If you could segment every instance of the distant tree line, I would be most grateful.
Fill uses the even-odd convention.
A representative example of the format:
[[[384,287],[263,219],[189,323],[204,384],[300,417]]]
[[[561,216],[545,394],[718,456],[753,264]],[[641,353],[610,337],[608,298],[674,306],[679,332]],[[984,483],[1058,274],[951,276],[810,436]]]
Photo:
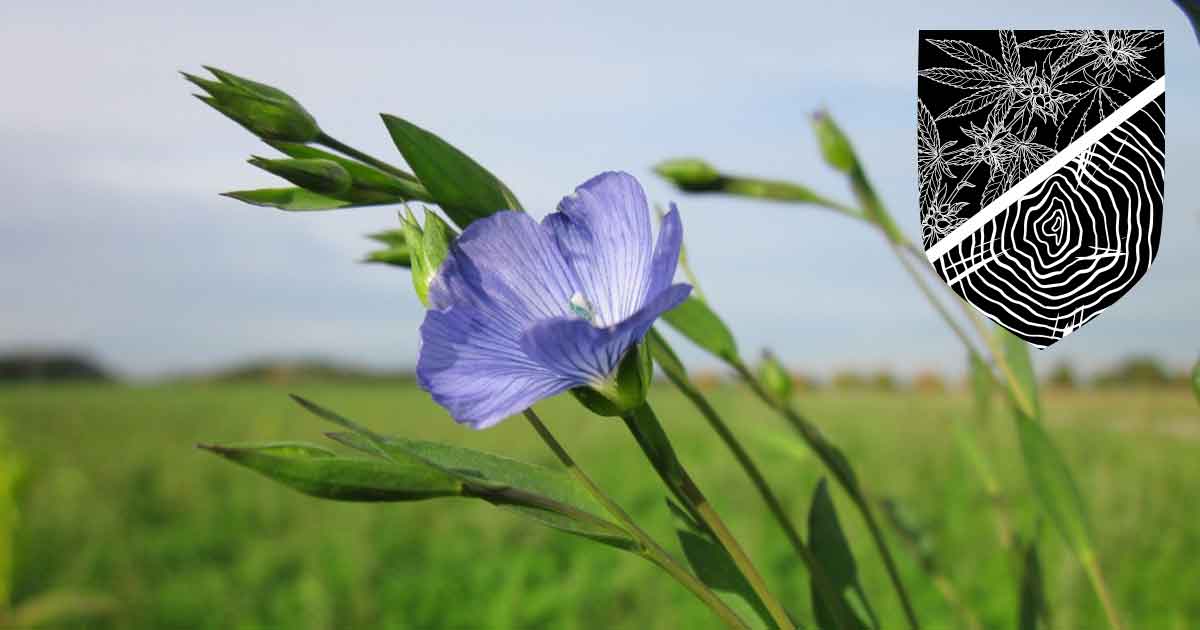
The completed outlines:
[[[67,352],[21,352],[0,355],[0,383],[7,382],[91,381],[113,381],[113,375],[95,360],[83,354]]]

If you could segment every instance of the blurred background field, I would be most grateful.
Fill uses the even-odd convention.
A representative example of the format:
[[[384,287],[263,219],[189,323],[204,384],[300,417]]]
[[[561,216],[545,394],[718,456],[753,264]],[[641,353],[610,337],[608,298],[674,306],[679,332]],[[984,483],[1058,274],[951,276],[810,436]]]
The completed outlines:
[[[0,388],[0,417],[27,472],[15,490],[19,508],[10,599],[18,605],[57,590],[103,595],[111,605],[61,627],[335,628],[698,628],[711,626],[711,616],[687,592],[635,557],[542,528],[509,512],[474,502],[367,505],[313,500],[193,448],[196,442],[293,439],[322,443],[328,426],[291,403],[286,394],[294,391],[386,432],[445,441],[554,465],[548,453],[519,418],[480,433],[457,426],[416,387],[400,380],[306,379],[275,371],[272,377],[137,386],[99,383],[9,385]],[[1073,467],[1092,508],[1101,556],[1130,628],[1189,628],[1200,615],[1200,564],[1200,413],[1189,389],[1170,385],[1048,390],[1048,424]],[[995,551],[992,512],[954,438],[953,422],[972,417],[970,396],[953,385],[938,394],[926,384],[830,386],[802,393],[798,402],[846,451],[877,498],[894,498],[920,530],[943,571],[989,628],[1012,627],[1016,588],[1004,556]],[[700,481],[790,606],[809,620],[807,580],[735,464],[683,399],[665,386],[654,392],[663,419]],[[662,493],[619,424],[590,417],[570,399],[557,399],[540,406],[546,419],[587,469],[662,540],[673,540]],[[708,378],[712,400],[740,430],[801,524],[820,468],[783,425],[744,389]],[[1046,526],[1043,562],[1056,628],[1099,628],[1103,618],[1078,566]],[[886,620],[901,614],[861,523],[835,492],[871,601]],[[1008,415],[997,399],[992,418],[980,427],[1006,491],[1028,492]],[[959,628],[961,623],[908,553],[900,552],[902,568],[927,628]],[[1012,498],[1020,531],[1033,531],[1032,502],[1021,496]]]

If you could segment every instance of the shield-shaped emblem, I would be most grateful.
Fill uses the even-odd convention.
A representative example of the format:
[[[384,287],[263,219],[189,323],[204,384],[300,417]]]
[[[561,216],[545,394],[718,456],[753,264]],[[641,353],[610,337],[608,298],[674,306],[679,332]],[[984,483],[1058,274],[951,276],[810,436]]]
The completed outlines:
[[[1165,92],[1162,30],[953,31],[920,32],[918,95],[918,170],[923,244],[934,269],[955,292],[993,320],[1037,347],[1047,347],[1092,320],[1128,292],[1145,275],[1157,251],[1162,224],[1165,154]]]

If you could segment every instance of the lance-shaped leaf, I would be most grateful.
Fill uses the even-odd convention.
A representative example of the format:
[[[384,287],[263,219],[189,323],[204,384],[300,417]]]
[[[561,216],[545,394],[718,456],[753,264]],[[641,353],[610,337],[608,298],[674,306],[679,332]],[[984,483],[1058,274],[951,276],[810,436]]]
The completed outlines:
[[[359,206],[377,205],[397,202],[396,198],[387,196],[380,198],[358,202],[338,199],[296,187],[290,188],[274,188],[227,192],[222,195],[256,206],[275,208],[287,211],[320,211]]]
[[[385,245],[385,248],[369,252],[363,262],[386,264],[408,268],[412,268],[412,251],[409,246],[403,229],[394,229],[368,234],[367,237]]]
[[[1018,622],[1018,630],[1038,630],[1038,620],[1044,616],[1047,609],[1047,602],[1045,594],[1044,581],[1036,540],[1024,546],[1022,557],[1021,575],[1019,587]]]
[[[411,501],[460,495],[463,490],[462,481],[440,470],[413,460],[403,461],[340,457],[332,451],[308,444],[284,442],[280,443],[217,445],[199,445],[204,449],[210,451],[311,496],[342,501]]]
[[[969,364],[969,378],[977,417],[981,420],[985,420],[990,416],[992,393],[994,387],[993,376],[990,368],[979,354],[972,352],[968,354]]]
[[[1012,334],[1002,327],[996,325],[995,334],[1003,353],[1008,366],[1017,383],[1009,385],[1015,387],[1016,391],[1010,391],[1016,406],[1029,405],[1024,411],[1028,414],[1032,414],[1034,420],[1040,421],[1043,416],[1038,394],[1037,382],[1028,347],[1024,341]]]
[[[390,436],[381,438],[379,444],[389,456],[396,460],[422,462],[452,476],[464,484],[465,494],[486,500],[495,504],[515,509],[550,526],[624,549],[635,549],[639,546],[625,531],[602,516],[604,509],[565,474],[543,467],[480,451],[439,443]],[[375,454],[374,447],[368,439],[356,433],[329,433],[329,437],[354,449]]]
[[[388,193],[403,200],[422,201],[432,202],[432,197],[422,184],[412,175],[404,172],[390,173],[348,158],[304,144],[270,141],[269,145],[292,158],[301,159],[318,159],[334,161],[348,172],[353,182],[354,187],[363,190]]]
[[[666,374],[676,381],[688,382],[687,369],[671,347],[655,328],[651,328],[646,338],[646,346],[650,351],[653,359]]]
[[[868,219],[876,224],[894,243],[903,243],[906,239],[878,197],[848,138],[828,113],[823,111],[817,111],[812,118],[813,128],[822,154],[829,165],[847,175],[852,189],[859,204],[865,212]]]
[[[1072,550],[1084,561],[1092,556],[1090,525],[1085,504],[1078,486],[1063,456],[1053,443],[1040,422],[1033,419],[1017,407],[1015,411],[1018,437],[1028,477],[1035,497],[1040,507]]]
[[[690,297],[678,306],[664,314],[663,318],[674,328],[694,343],[709,352],[728,361],[737,361],[738,353],[733,334],[719,316],[709,308],[705,302],[694,297]]]
[[[412,253],[406,245],[377,250],[374,250],[368,253],[363,262],[375,263],[379,263],[408,268],[412,268]]]
[[[415,461],[435,468],[464,482],[464,496],[474,496],[498,505],[511,508],[533,517],[544,524],[623,549],[640,549],[640,544],[631,538],[624,529],[597,515],[603,513],[591,498],[574,485],[566,475],[533,465],[486,453],[435,443],[384,437],[350,419],[299,396],[292,395],[292,399],[316,416],[348,429],[353,433],[332,433],[328,436],[358,450],[392,461]]]
[[[841,601],[837,603],[826,602],[814,584],[811,589],[812,604],[819,628],[837,628],[837,618],[845,619],[855,630],[879,626],[859,582],[856,564],[848,542],[843,532],[825,481],[821,479],[817,485],[809,513],[809,546],[835,592],[840,593]],[[859,616],[864,612],[872,621],[870,626]],[[830,605],[840,605],[842,614],[837,615]]]
[[[523,209],[513,193],[496,177],[464,153],[435,135],[401,118],[383,113],[382,118],[395,144],[419,180],[429,192],[431,197],[461,229],[473,221],[500,211]]]
[[[1193,390],[1198,402],[1200,402],[1200,359],[1195,364],[1191,373],[1191,383]]]
[[[705,528],[676,503],[668,499],[667,504],[676,521],[676,533],[683,553],[697,578],[707,586],[718,593],[743,621],[753,622],[753,628],[772,628],[776,627],[767,609],[725,549]]]

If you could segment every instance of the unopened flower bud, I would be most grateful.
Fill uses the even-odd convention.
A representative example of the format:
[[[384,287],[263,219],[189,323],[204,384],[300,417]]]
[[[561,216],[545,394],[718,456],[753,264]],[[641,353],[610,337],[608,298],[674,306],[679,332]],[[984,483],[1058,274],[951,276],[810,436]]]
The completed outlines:
[[[205,67],[219,80],[213,81],[183,72],[185,78],[205,91],[208,95],[196,95],[199,99],[263,139],[296,142],[310,142],[318,138],[321,132],[314,118],[292,97],[279,89],[260,83],[211,67]]]
[[[654,167],[656,173],[669,180],[682,190],[695,192],[719,190],[723,184],[725,179],[713,166],[703,160],[691,158],[680,158],[663,161]]]
[[[791,375],[788,371],[770,351],[764,350],[762,360],[759,367],[759,378],[766,390],[780,402],[785,403],[789,401],[793,392],[793,381]]]
[[[317,193],[337,197],[345,194],[351,189],[353,182],[351,175],[343,166],[331,160],[321,159],[269,159],[256,156],[249,160],[251,164],[285,179],[298,186]]]

